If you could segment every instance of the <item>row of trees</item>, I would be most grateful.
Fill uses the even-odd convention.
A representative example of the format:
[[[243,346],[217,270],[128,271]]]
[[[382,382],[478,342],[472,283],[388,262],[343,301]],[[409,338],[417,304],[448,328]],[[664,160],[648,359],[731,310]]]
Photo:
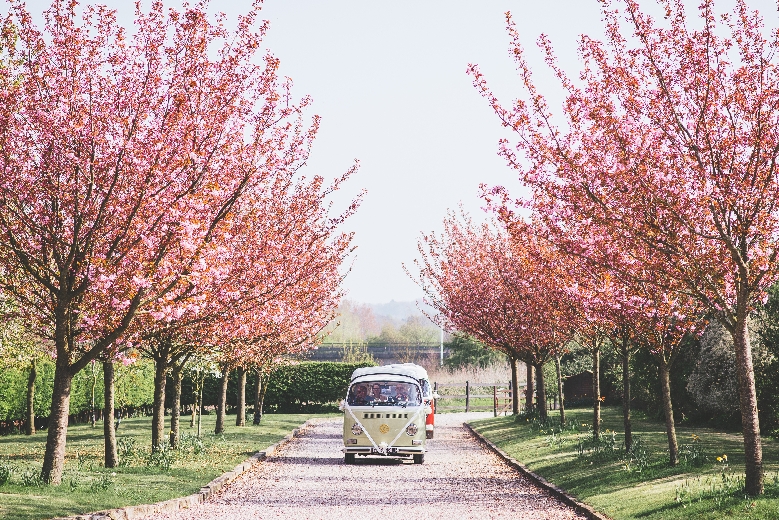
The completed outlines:
[[[130,363],[141,355],[155,362],[155,379],[152,448],[163,445],[166,375],[172,374],[174,396],[180,396],[182,371],[196,361],[201,374],[215,365],[224,376],[217,429],[223,428],[227,374],[236,367],[241,381],[250,367],[260,373],[282,353],[308,348],[332,317],[341,293],[339,268],[351,249],[351,235],[337,230],[359,205],[359,197],[343,212],[332,216],[328,198],[354,172],[356,165],[332,183],[300,175],[319,125],[318,117],[307,123],[305,112],[310,99],[293,100],[290,80],[277,77],[278,59],[260,50],[267,23],[256,20],[260,2],[229,31],[221,17],[208,18],[206,1],[178,12],[154,2],[147,13],[136,7],[135,30],[129,37],[106,8],[85,6],[79,15],[76,2],[55,0],[45,14],[45,29],[35,27],[21,0],[13,0],[0,35],[0,286],[8,312],[35,339],[28,359],[45,353],[56,361],[42,480],[57,485],[62,479],[72,377],[93,363],[102,363],[105,389],[106,467],[117,464],[113,420],[114,362]],[[179,406],[174,406],[173,431],[177,431]]]
[[[423,236],[418,278],[447,326],[468,332],[492,347],[536,364],[556,355],[572,337],[590,349],[596,375],[600,348],[607,337],[620,346],[626,373],[631,352],[641,348],[655,356],[659,363],[671,465],[678,462],[669,380],[683,337],[700,334],[709,319],[718,322],[732,337],[746,461],[746,492],[754,496],[763,492],[762,453],[755,378],[748,320],[779,277],[779,178],[776,167],[779,156],[779,72],[776,64],[779,32],[764,38],[762,17],[739,0],[732,14],[716,15],[713,0],[701,1],[697,30],[690,27],[682,2],[659,1],[666,15],[661,23],[644,13],[634,0],[602,1],[605,41],[581,37],[579,51],[584,65],[576,81],[557,66],[551,43],[542,35],[538,43],[566,95],[559,124],[535,84],[510,13],[506,17],[513,55],[526,95],[506,108],[492,93],[477,66],[468,66],[475,84],[505,126],[515,132],[516,142],[502,141],[500,152],[533,195],[515,203],[504,187],[484,188],[484,195],[498,216],[499,225],[478,227],[450,216],[443,236]],[[625,439],[629,446],[629,388],[625,387]],[[598,409],[596,400],[594,423],[597,435]]]

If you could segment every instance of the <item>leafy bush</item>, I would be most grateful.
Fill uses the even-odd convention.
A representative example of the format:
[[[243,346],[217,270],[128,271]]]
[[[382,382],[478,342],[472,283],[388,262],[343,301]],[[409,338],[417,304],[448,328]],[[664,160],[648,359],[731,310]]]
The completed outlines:
[[[158,467],[164,471],[169,471],[175,461],[175,454],[173,449],[166,443],[162,443],[149,453],[146,463],[147,467]]]
[[[661,397],[661,387],[659,373],[659,365],[656,357],[647,349],[641,349],[631,357],[631,393],[634,408],[644,410],[649,416],[663,421],[664,415]],[[670,372],[671,394],[675,421],[683,422],[691,418],[696,418],[700,416],[698,408],[688,389],[688,382],[690,375],[695,369],[701,356],[701,344],[698,338],[688,335],[683,339],[680,351]]]
[[[708,459],[700,439],[697,435],[693,434],[689,443],[684,443],[679,446],[679,455],[680,461],[681,463],[696,467],[701,467],[706,463]]]
[[[461,369],[466,369],[470,370],[483,369],[493,365],[505,364],[508,361],[505,355],[489,348],[475,339],[463,334],[455,334],[450,342],[445,343],[444,347],[448,349],[450,353],[449,357],[444,361],[444,366],[451,372]]]
[[[631,471],[640,473],[649,467],[651,455],[649,449],[645,444],[641,436],[634,436],[632,442],[630,450],[626,450],[623,458],[622,459],[622,469],[631,473]]]
[[[688,379],[687,389],[696,407],[697,418],[702,419],[715,427],[738,430],[742,424],[738,402],[738,388],[735,356],[732,337],[723,326],[716,322],[711,322],[700,340],[702,347],[694,368]],[[766,348],[765,341],[771,337],[765,320],[752,317],[748,322],[750,332],[753,360],[758,398],[761,430],[766,434],[777,427],[777,395],[775,381],[777,368],[775,356]]]
[[[303,362],[302,362],[298,364],[282,366],[270,375],[267,385],[267,390],[264,403],[266,410],[283,413],[335,411],[337,402],[344,398],[352,374],[355,369],[374,365],[370,363]]]
[[[40,470],[34,468],[23,472],[21,476],[21,482],[23,486],[28,487],[40,487],[44,485],[42,478],[41,480]]]
[[[102,473],[90,483],[90,489],[94,492],[100,492],[105,491],[114,485],[114,479],[115,473],[111,474],[106,473]]]
[[[130,365],[116,364],[116,407],[138,407],[151,405],[153,399],[153,386],[154,368],[152,363],[142,359]],[[0,421],[12,422],[26,419],[26,393],[29,368],[12,366],[1,366],[0,375]],[[98,410],[103,408],[103,379],[102,364],[96,363],[93,374],[91,365],[75,375],[72,384],[69,411],[71,415],[83,414],[80,420],[84,420],[91,407],[92,384],[95,384],[95,406]],[[50,360],[38,361],[35,384],[34,405],[37,417],[47,417],[50,411],[54,372],[54,363]]]
[[[179,441],[178,451],[181,453],[190,453],[196,455],[201,454],[204,450],[204,446],[203,441],[194,434],[190,434],[186,432],[182,432]]]
[[[768,354],[764,363],[755,367],[755,375],[758,397],[761,430],[765,433],[779,438],[779,386],[775,383],[779,374],[779,284],[775,284],[769,292],[769,298],[763,308],[757,313],[759,326],[758,335],[761,342]]]
[[[5,463],[0,463],[0,487],[6,483],[10,480],[11,473],[11,469],[9,465]]]
[[[132,461],[140,456],[136,438],[132,437],[121,437],[117,439],[117,451],[119,459],[119,466],[127,466],[131,465]]]

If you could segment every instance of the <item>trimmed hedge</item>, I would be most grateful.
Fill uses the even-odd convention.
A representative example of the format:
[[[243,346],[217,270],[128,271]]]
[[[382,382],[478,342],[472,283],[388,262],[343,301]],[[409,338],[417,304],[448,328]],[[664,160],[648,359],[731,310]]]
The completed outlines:
[[[370,363],[302,362],[298,364],[282,366],[271,374],[268,379],[264,407],[265,412],[291,413],[336,411],[338,401],[344,398],[352,372],[357,368],[374,365]],[[117,364],[116,397],[116,406],[128,408],[143,413],[152,404],[154,367],[150,361],[142,359],[129,366]],[[18,430],[7,426],[25,418],[27,369],[7,368],[0,371],[0,434]],[[92,378],[95,377],[95,406],[99,411],[103,406],[103,390],[102,365],[96,364],[94,377],[89,368],[80,372],[74,377],[70,403],[71,420],[77,422],[89,420]],[[52,361],[43,361],[38,364],[35,399],[36,415],[43,421],[39,427],[44,425],[50,410],[54,367]],[[211,407],[215,405],[221,378],[210,376],[205,379],[204,394],[204,406]],[[232,372],[229,379],[228,396],[228,412],[232,411],[237,400],[237,388],[236,373]],[[251,371],[247,377],[246,400],[248,409],[253,409],[253,398],[256,385],[256,376]],[[191,380],[185,376],[182,387],[182,406],[190,406],[193,401]],[[172,380],[169,379],[166,395],[167,407],[172,404]]]
[[[351,375],[355,369],[375,365],[374,363],[303,362],[298,364],[283,366],[272,373],[268,380],[264,406],[266,411],[284,413],[330,411],[337,409],[337,402],[344,398],[350,381]]]
[[[116,364],[116,408],[137,408],[151,405],[153,401],[153,387],[154,367],[152,363],[146,360],[140,360],[130,365]],[[6,433],[8,424],[26,419],[26,394],[29,369],[11,366],[0,369],[0,421],[6,428],[0,427],[0,433]],[[91,396],[93,382],[95,387],[95,407],[99,414],[103,406],[103,375],[101,363],[95,363],[93,375],[91,365],[76,374],[72,381],[69,412],[72,422],[83,422],[89,419],[91,407]],[[42,360],[37,365],[34,403],[36,416],[44,426],[50,411],[55,366],[51,360]]]

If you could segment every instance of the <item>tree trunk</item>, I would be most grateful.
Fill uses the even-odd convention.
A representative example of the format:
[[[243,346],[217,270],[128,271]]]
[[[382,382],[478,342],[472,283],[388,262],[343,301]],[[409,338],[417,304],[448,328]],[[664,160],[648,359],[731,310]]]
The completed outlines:
[[[559,354],[555,356],[555,363],[557,380],[559,400],[560,418],[560,423],[561,427],[565,427],[566,422],[565,418],[564,395],[563,381],[561,371],[560,358]]]
[[[114,365],[112,360],[103,361],[104,397],[104,413],[103,422],[105,451],[104,456],[105,468],[112,468],[117,467],[118,463],[118,456],[116,440],[116,431],[114,423],[115,385]]]
[[[518,386],[518,359],[514,356],[510,357],[511,366],[512,388],[512,412],[515,416],[519,415],[520,401],[520,396]]]
[[[267,390],[268,386],[267,384],[267,380],[265,380],[260,393],[259,402],[259,407],[260,415],[262,418],[264,404],[264,400]]]
[[[740,295],[737,316],[738,322],[732,334],[734,342],[737,368],[739,395],[745,454],[745,490],[747,494],[754,496],[762,494],[764,490],[762,458],[762,449],[759,422],[755,381],[750,339],[747,321],[747,314],[745,305],[741,303],[747,300]]]
[[[96,386],[97,382],[96,365],[96,361],[93,360],[90,364],[91,368],[91,398],[90,407],[91,415],[90,420],[92,429],[96,427],[95,394]]]
[[[592,379],[592,388],[594,400],[593,411],[593,436],[595,440],[599,439],[601,418],[600,382],[599,378],[600,364],[600,346],[597,339],[593,341],[592,358],[592,368],[593,372]]]
[[[534,386],[532,365],[528,362],[526,362],[526,378],[527,382],[526,387],[526,413],[533,411],[533,402]]]
[[[27,389],[27,404],[26,408],[27,414],[27,419],[25,431],[26,435],[33,435],[36,433],[35,422],[35,410],[34,406],[35,388],[35,383],[37,376],[37,372],[36,361],[33,359],[30,364],[30,371],[28,376]]]
[[[256,372],[257,378],[257,382],[255,390],[254,403],[254,408],[253,425],[259,425],[261,421],[262,417],[262,409],[261,394],[262,386],[262,377],[261,373],[258,369]]]
[[[227,389],[228,383],[229,369],[224,368],[219,400],[217,406],[217,413],[215,430],[215,434],[222,434],[225,430],[226,406]]]
[[[199,409],[198,392],[198,387],[199,369],[197,373],[193,373],[192,378],[193,386],[192,384],[193,394],[193,401],[191,417],[190,424],[190,428],[194,427],[197,413]]]
[[[627,337],[623,336],[621,349],[622,361],[623,405],[624,442],[626,451],[630,451],[632,446],[631,404],[630,383],[630,372],[629,367],[630,353],[628,341]]]
[[[246,370],[242,367],[238,367],[238,385],[236,425],[240,427],[245,426],[246,422],[245,417],[246,419]]]
[[[198,405],[197,433],[197,438],[199,439],[201,438],[202,420],[202,416],[203,396],[202,398],[203,390],[203,377],[200,377],[200,372],[199,374],[198,397],[197,401]]]
[[[174,385],[173,389],[174,391],[171,412],[171,428],[169,437],[170,447],[177,450],[179,446],[180,430],[179,432],[180,420],[181,392],[182,384],[182,372],[183,366],[179,366],[173,370],[172,374]]]
[[[152,451],[155,452],[161,449],[165,439],[164,425],[165,419],[166,376],[167,370],[167,361],[160,357],[155,360],[154,397],[153,401],[152,422]]]
[[[672,467],[678,465],[679,460],[678,451],[678,446],[675,429],[672,404],[670,388],[670,370],[667,362],[663,358],[660,361],[660,377],[661,383],[662,401],[665,418],[669,450],[669,463]]]
[[[546,394],[544,373],[543,372],[543,364],[534,365],[536,376],[537,406],[539,413],[539,419],[542,421],[546,421],[548,417]]]
[[[46,447],[41,474],[41,478],[45,483],[57,485],[61,483],[65,455],[66,443],[72,375],[65,356],[58,356],[54,376],[52,399],[48,427]]]

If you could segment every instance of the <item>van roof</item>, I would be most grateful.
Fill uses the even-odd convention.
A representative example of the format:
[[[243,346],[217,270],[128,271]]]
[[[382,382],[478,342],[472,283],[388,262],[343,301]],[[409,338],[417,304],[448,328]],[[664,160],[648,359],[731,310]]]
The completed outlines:
[[[404,383],[416,385],[420,385],[417,378],[406,375],[398,374],[365,374],[354,378],[353,378],[350,384],[354,385],[379,381],[383,382],[388,380],[394,382]]]
[[[411,377],[418,380],[423,379],[428,379],[428,375],[425,369],[418,365],[411,363],[405,363],[401,364],[393,364],[381,366],[360,368],[355,370],[352,375],[352,380],[362,376],[373,375],[401,375]]]

